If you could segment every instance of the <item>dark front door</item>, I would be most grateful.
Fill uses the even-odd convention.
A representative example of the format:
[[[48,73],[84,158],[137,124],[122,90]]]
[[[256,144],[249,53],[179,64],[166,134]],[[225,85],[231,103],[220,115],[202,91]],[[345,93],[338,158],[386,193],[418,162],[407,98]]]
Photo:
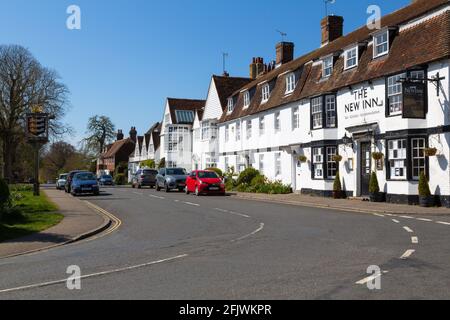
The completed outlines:
[[[368,196],[369,194],[369,188],[371,173],[371,143],[369,142],[363,142],[365,143],[361,143],[361,153],[360,157],[361,161],[361,195],[364,196]]]

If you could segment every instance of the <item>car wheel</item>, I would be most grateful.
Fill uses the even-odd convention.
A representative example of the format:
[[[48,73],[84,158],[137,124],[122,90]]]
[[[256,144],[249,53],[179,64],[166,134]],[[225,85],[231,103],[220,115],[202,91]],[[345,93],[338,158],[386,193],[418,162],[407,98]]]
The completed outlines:
[[[156,184],[156,191],[158,191],[158,193],[161,189],[159,186],[159,184]]]
[[[170,192],[170,189],[168,185],[166,183],[165,186],[165,192],[168,193]]]
[[[189,195],[190,193],[188,188],[186,185],[185,190],[186,195]]]

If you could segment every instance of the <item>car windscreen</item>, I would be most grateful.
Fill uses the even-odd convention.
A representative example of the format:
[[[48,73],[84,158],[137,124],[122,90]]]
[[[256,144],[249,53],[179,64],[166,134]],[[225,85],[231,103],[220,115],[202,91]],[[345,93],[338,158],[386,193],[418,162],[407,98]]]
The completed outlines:
[[[60,175],[59,179],[62,180],[66,180],[68,176],[69,175]]]
[[[187,175],[187,172],[183,169],[167,169],[167,175]]]
[[[146,176],[152,175],[154,176],[158,174],[158,172],[154,170],[144,170],[142,174]]]
[[[112,179],[112,176],[108,175],[104,175],[106,176],[103,176],[100,178],[105,179]]]
[[[76,174],[74,178],[75,180],[86,181],[92,181],[96,180],[96,176],[91,173],[78,173],[80,174]]]
[[[214,172],[200,172],[199,171],[198,176],[200,179],[207,178],[212,179],[219,178],[217,174]]]

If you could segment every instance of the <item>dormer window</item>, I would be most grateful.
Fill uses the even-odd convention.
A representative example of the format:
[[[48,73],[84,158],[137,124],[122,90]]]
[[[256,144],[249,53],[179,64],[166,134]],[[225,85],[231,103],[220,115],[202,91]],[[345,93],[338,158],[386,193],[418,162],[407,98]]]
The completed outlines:
[[[248,108],[250,105],[250,95],[249,91],[246,91],[244,94],[244,108]]]
[[[330,56],[323,59],[323,73],[322,71],[323,78],[327,78],[331,76],[333,71],[333,56]]]
[[[286,80],[286,94],[290,94],[291,93],[295,90],[295,86],[296,78],[294,73],[291,73],[287,75]]]
[[[359,55],[358,48],[357,46],[346,50],[345,51],[344,53],[345,57],[345,70],[347,70],[358,66]]]
[[[373,40],[373,47],[374,51],[373,55],[375,59],[376,58],[388,54],[389,50],[389,30],[385,30],[380,33],[374,35]]]
[[[265,84],[264,86],[263,84],[262,91],[262,102],[264,103],[268,101],[270,97],[270,88],[269,84]]]
[[[233,98],[229,98],[228,101],[228,105],[227,110],[228,108],[228,113],[232,113],[234,109],[234,103]]]

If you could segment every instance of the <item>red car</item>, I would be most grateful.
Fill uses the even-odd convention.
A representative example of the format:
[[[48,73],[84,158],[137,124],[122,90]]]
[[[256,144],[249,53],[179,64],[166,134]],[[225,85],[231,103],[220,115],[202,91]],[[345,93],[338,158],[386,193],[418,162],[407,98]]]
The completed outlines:
[[[186,184],[186,194],[194,193],[198,196],[202,194],[212,194],[225,195],[225,186],[223,182],[219,176],[215,172],[211,171],[194,171],[187,177]]]

